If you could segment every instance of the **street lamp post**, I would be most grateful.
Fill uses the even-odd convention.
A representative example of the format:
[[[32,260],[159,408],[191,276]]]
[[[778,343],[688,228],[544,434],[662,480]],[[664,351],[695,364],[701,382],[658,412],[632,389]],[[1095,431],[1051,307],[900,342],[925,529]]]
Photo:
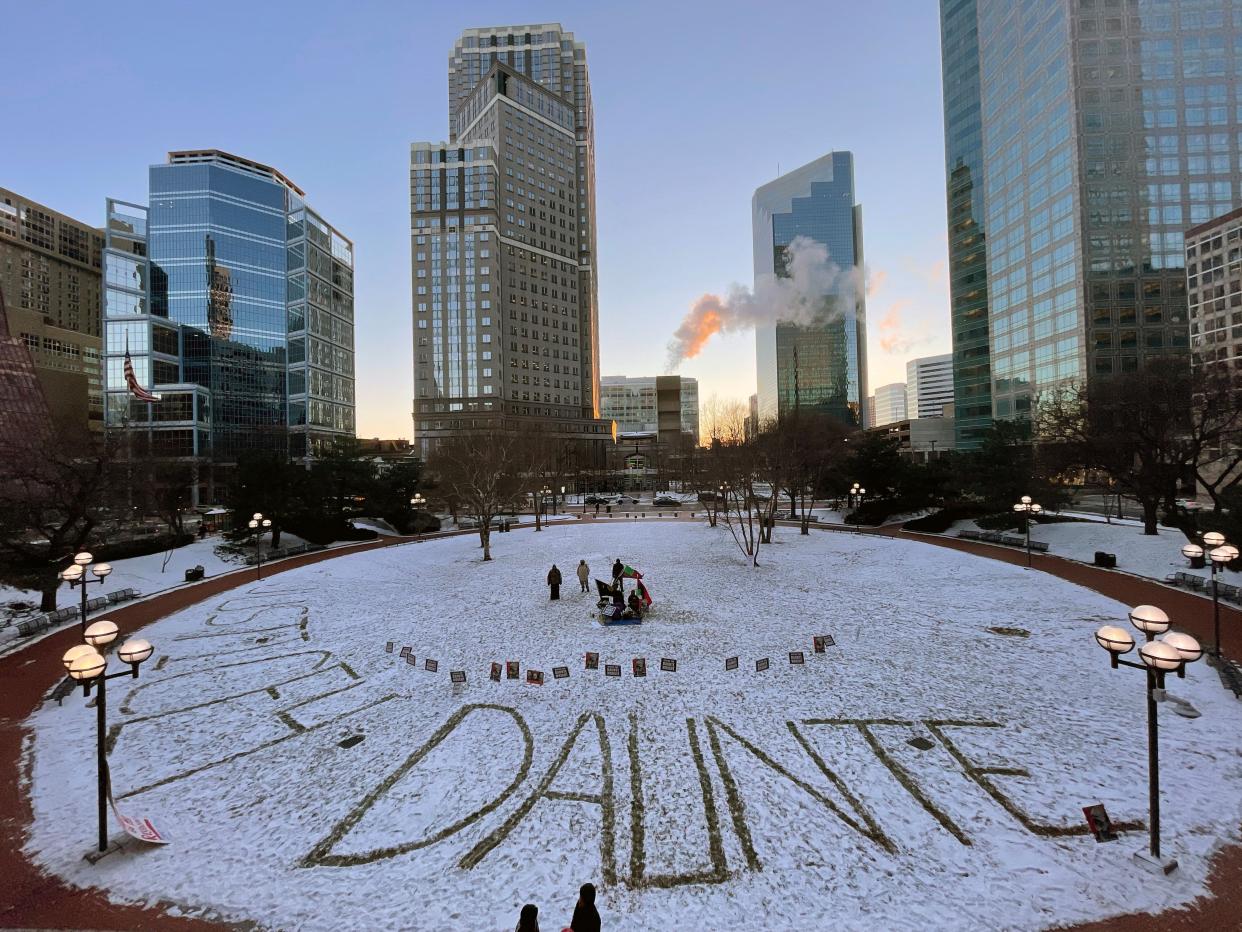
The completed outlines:
[[[87,585],[94,580],[102,584],[112,571],[110,564],[103,562],[90,566],[94,556],[88,552],[81,552],[75,555],[73,563],[59,574],[60,578],[69,583],[71,588],[81,587],[80,608],[81,631],[85,632],[87,625]],[[88,572],[96,578],[92,581],[88,576]]]
[[[1032,517],[1042,512],[1042,508],[1038,503],[1033,503],[1030,496],[1024,495],[1017,504],[1013,506],[1014,511],[1024,516],[1025,534],[1025,543],[1028,569],[1032,566],[1031,545],[1030,533]]]
[[[568,515],[568,504],[565,497],[566,493],[566,488],[563,484],[560,488],[560,494],[562,506],[566,508],[566,511]],[[555,501],[554,499],[554,515],[555,513]]]
[[[416,493],[409,501],[415,513],[415,522],[414,522],[416,537],[421,537],[421,532],[416,517],[417,510],[426,502],[425,498],[420,493]]]
[[[1159,766],[1157,703],[1165,700],[1165,673],[1175,672],[1179,678],[1185,677],[1185,664],[1198,660],[1202,655],[1202,649],[1197,641],[1188,634],[1168,631],[1170,624],[1167,614],[1156,606],[1144,605],[1130,610],[1129,618],[1134,627],[1145,634],[1145,642],[1139,651],[1141,663],[1121,659],[1121,655],[1132,651],[1136,643],[1129,632],[1119,626],[1104,626],[1095,633],[1096,642],[1110,654],[1111,667],[1127,666],[1145,671],[1147,680],[1146,692],[1149,772],[1150,843],[1148,852],[1135,852],[1135,858],[1146,867],[1167,874],[1177,868],[1177,861],[1172,858],[1162,857],[1160,830]],[[1154,640],[1157,634],[1164,634],[1162,640]]]
[[[92,686],[97,688],[96,706],[97,730],[96,752],[97,772],[98,850],[103,853],[107,848],[107,826],[108,770],[106,754],[106,681],[121,676],[139,677],[139,665],[149,658],[153,652],[152,644],[142,639],[129,639],[117,651],[118,656],[130,668],[110,674],[106,672],[107,660],[100,651],[116,638],[118,631],[116,623],[102,618],[84,631],[86,643],[70,648],[61,659],[70,677],[83,685],[83,695],[89,696]]]
[[[861,487],[858,482],[854,482],[849,493],[850,506],[856,511],[860,509],[866,492],[865,488]],[[861,533],[860,529],[861,517],[855,523],[855,527],[856,533]]]
[[[1239,556],[1238,548],[1226,542],[1223,534],[1213,531],[1203,535],[1202,539],[1205,546],[1212,548],[1205,553],[1205,547],[1190,542],[1182,547],[1182,554],[1192,561],[1203,558],[1206,554],[1210,562],[1210,581],[1213,603],[1214,635],[1212,655],[1219,659],[1220,655],[1220,620],[1217,575],[1219,570]]]
[[[261,580],[262,564],[262,558],[261,539],[263,531],[270,529],[272,523],[270,519],[265,519],[262,514],[255,512],[248,525],[255,533],[256,556],[257,562],[257,579]]]

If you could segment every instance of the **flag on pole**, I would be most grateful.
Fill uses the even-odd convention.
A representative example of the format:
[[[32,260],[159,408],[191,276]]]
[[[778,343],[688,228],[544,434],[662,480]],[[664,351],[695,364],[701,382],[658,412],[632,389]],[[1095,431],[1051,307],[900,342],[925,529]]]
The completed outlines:
[[[634,579],[636,582],[636,587],[640,597],[649,608],[652,603],[652,599],[643,582],[643,575],[631,566],[625,565],[622,572],[621,577],[628,579]]]
[[[145,402],[155,402],[161,400],[161,396],[145,389],[138,383],[130,354],[127,347],[124,359],[124,376],[130,392],[137,400]]]

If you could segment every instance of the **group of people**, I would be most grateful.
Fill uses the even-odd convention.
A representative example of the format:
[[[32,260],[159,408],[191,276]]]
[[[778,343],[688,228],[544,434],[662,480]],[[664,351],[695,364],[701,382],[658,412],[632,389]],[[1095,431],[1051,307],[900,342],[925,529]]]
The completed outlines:
[[[596,891],[592,884],[586,883],[580,889],[579,897],[574,910],[571,922],[562,932],[600,932],[601,922],[599,914],[595,906]],[[533,904],[526,904],[521,910],[518,924],[514,932],[539,932],[538,915],[538,907]]]
[[[550,589],[550,599],[555,601],[560,599],[560,587],[564,581],[558,566],[554,563],[547,575],[546,582]],[[584,593],[588,592],[588,584],[590,577],[590,567],[583,558],[575,570],[580,583],[580,591]],[[614,591],[620,592],[622,575],[624,571],[624,565],[618,557],[612,566]]]

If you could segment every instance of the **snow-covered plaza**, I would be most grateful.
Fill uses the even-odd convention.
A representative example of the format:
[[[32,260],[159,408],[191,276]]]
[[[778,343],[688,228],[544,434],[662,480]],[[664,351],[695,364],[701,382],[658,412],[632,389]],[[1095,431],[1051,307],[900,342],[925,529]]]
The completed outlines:
[[[1160,705],[1164,837],[1181,870],[1158,879],[1131,860],[1147,836],[1138,826],[1103,844],[1088,835],[1081,807],[1102,802],[1116,824],[1147,820],[1147,773],[1143,675],[1111,668],[1092,635],[1103,624],[1126,624],[1126,606],[1043,573],[912,541],[784,528],[751,568],[723,527],[656,521],[581,524],[492,536],[493,562],[481,563],[477,537],[464,536],[339,557],[218,595],[142,631],[157,649],[139,679],[110,686],[111,772],[119,809],[151,820],[173,840],[163,847],[131,843],[93,864],[84,860],[95,824],[94,721],[78,695],[35,713],[27,753],[34,812],[27,852],[36,863],[74,883],[102,888],[118,901],[175,903],[174,911],[277,928],[512,928],[522,903],[538,903],[545,929],[567,925],[580,883],[595,882],[607,929],[1034,929],[1187,903],[1205,892],[1209,857],[1220,845],[1237,842],[1242,797],[1242,708],[1204,662],[1168,687],[1203,714],[1192,720]],[[603,627],[573,574],[580,558],[603,580],[616,557],[642,571],[655,603],[642,625]],[[550,602],[544,576],[555,561],[565,577],[561,601]],[[490,680],[492,663],[520,662],[520,679]],[[812,638],[827,635],[835,642],[816,654]],[[544,686],[526,683],[528,669],[544,673]]]

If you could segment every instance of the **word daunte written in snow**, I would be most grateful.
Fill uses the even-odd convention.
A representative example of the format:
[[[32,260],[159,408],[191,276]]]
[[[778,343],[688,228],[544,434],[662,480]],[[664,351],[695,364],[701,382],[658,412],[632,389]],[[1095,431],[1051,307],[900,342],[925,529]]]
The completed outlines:
[[[756,277],[753,290],[738,284],[732,285],[725,297],[708,293],[696,300],[680,324],[668,346],[668,371],[675,371],[682,362],[698,355],[711,337],[719,333],[728,333],[782,322],[804,325],[823,324],[843,315],[853,314],[864,292],[863,274],[856,266],[845,271],[831,259],[827,247],[805,236],[797,236],[784,250],[784,276],[765,274]]]
[[[626,772],[615,773],[612,730],[601,712],[583,711],[541,772],[531,770],[537,755],[534,733],[516,708],[493,704],[469,704],[456,709],[434,733],[362,795],[301,860],[300,867],[350,867],[377,862],[444,843],[472,825],[480,824],[486,833],[467,832],[454,859],[463,870],[477,868],[516,831],[531,831],[528,816],[546,801],[590,806],[599,819],[600,875],[605,884],[625,883],[635,889],[726,882],[740,870],[762,871],[759,849],[778,842],[755,835],[765,827],[747,812],[773,804],[770,795],[783,781],[843,832],[873,844],[880,853],[896,855],[902,848],[890,829],[909,823],[908,812],[876,812],[816,747],[824,728],[852,732],[921,808],[964,847],[973,845],[972,837],[927,788],[943,789],[945,773],[917,773],[887,750],[879,734],[895,727],[929,732],[943,748],[962,780],[974,784],[1031,834],[1047,838],[1087,835],[1089,825],[1047,823],[1015,800],[999,778],[1030,777],[1025,769],[986,763],[957,744],[960,729],[984,729],[996,734],[1004,726],[985,720],[927,719],[914,720],[822,718],[785,722],[779,733],[754,734],[711,715],[685,719],[686,748],[696,773],[707,847],[699,867],[683,873],[654,874],[648,870],[647,805],[665,809],[669,800],[656,798],[644,775],[644,748],[638,716],[632,712],[624,732]],[[371,809],[405,778],[436,759],[435,750],[461,728],[465,740],[495,741],[490,731],[471,734],[490,716],[508,724],[520,761],[513,757],[513,773],[496,771],[493,759],[487,765],[505,786],[455,821],[379,847],[356,847],[347,839]],[[597,782],[568,791],[559,777],[563,769],[582,775],[570,761],[584,756],[600,760]],[[726,825],[731,829],[743,863],[730,868],[723,839]],[[629,872],[617,859],[618,833],[629,828]],[[767,770],[779,781],[756,781],[747,760]],[[617,780],[627,779],[628,791],[618,804]],[[1113,825],[1115,831],[1141,828],[1141,822]],[[667,864],[668,852],[656,852],[656,859]],[[717,798],[716,784],[724,787],[723,799]]]

